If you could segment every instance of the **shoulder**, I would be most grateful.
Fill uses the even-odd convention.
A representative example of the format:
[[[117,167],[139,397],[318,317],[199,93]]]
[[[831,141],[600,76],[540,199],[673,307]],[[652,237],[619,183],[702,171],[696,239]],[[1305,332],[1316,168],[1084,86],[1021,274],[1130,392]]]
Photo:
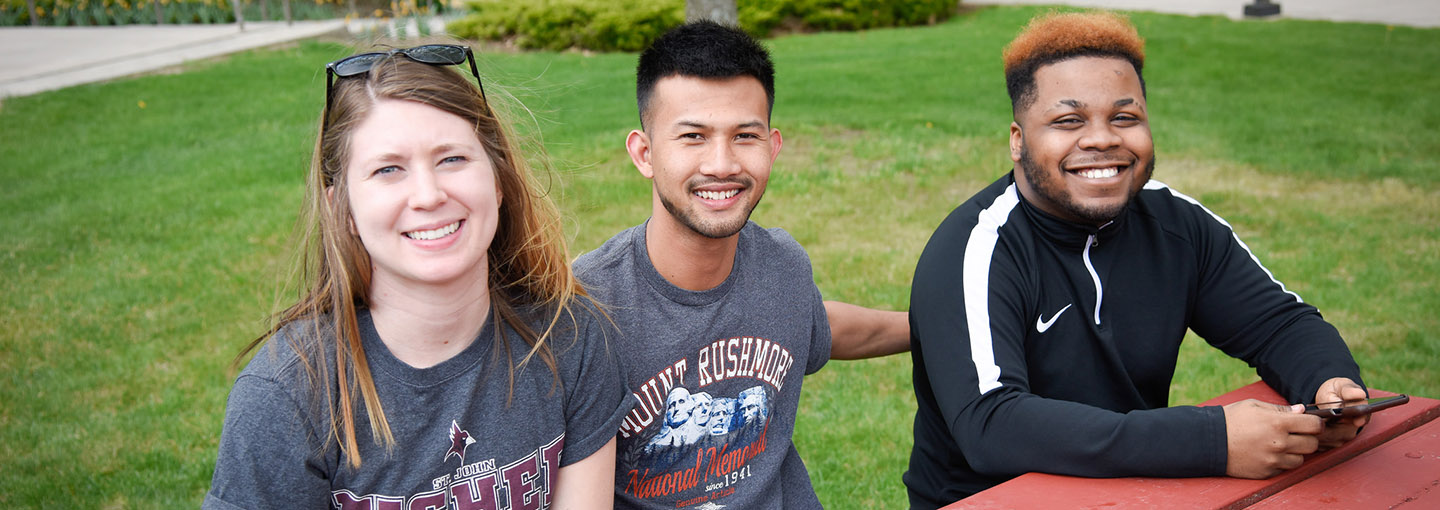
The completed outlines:
[[[789,256],[796,256],[808,259],[808,255],[798,241],[783,228],[764,228],[750,220],[741,230],[741,246],[750,251],[766,254]]]
[[[1152,220],[1173,235],[1187,238],[1210,233],[1219,233],[1226,234],[1234,230],[1227,221],[1194,198],[1179,191],[1160,181],[1150,180],[1136,197],[1134,210],[1138,215]]]
[[[609,271],[628,263],[634,252],[634,243],[639,241],[639,235],[643,233],[644,223],[621,231],[594,250],[580,255],[572,265],[577,275],[583,278],[601,277]]]
[[[229,400],[229,407],[277,407],[307,405],[316,403],[315,394],[324,392],[324,385],[333,386],[334,380],[317,381],[313,378],[327,378],[334,370],[334,353],[332,349],[326,349],[324,339],[331,329],[323,320],[301,320],[284,325],[258,348],[243,370],[236,377]],[[318,370],[320,363],[326,368]]]
[[[326,385],[333,387],[333,380],[321,382],[314,380],[322,374],[333,374],[333,354],[325,357],[325,351],[315,339],[315,321],[298,321],[284,326],[255,351],[254,356],[236,378],[227,399],[225,425],[227,432],[244,435],[271,433],[266,431],[285,430],[287,434],[300,434],[309,439],[318,438],[317,431],[328,414],[322,400]],[[318,372],[315,364],[319,359],[328,364],[325,370]]]
[[[1017,230],[1015,225],[1024,223],[1010,220],[1019,214],[1021,198],[1013,180],[1007,175],[989,185],[957,207],[941,222],[928,242],[921,256],[922,263],[927,259],[939,259],[943,261],[951,261],[963,256],[971,246],[971,238],[975,236],[982,245],[977,248],[992,248],[1002,233]]]
[[[306,371],[303,364],[313,356],[322,356],[326,354],[326,349],[319,348],[320,342],[318,337],[328,334],[329,328],[317,320],[301,320],[284,325],[259,347],[238,377],[252,377],[274,381],[287,381]]]

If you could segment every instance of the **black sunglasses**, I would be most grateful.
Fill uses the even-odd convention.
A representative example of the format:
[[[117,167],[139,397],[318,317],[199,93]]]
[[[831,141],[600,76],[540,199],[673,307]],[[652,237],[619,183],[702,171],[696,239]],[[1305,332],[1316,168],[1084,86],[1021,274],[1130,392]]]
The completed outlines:
[[[482,98],[487,103],[472,51],[469,47],[459,45],[437,44],[429,44],[406,49],[395,49],[384,52],[375,52],[354,55],[331,62],[326,65],[327,76],[325,124],[328,124],[328,116],[332,99],[333,84],[336,77],[343,78],[363,74],[371,70],[375,63],[394,55],[402,55],[417,62],[434,65],[459,65],[467,62],[479,88]]]

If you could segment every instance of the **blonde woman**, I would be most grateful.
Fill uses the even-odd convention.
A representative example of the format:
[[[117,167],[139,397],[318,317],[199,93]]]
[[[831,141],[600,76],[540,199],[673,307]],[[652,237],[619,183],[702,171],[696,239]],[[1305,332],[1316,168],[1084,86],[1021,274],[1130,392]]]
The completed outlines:
[[[203,508],[611,508],[616,430],[630,403],[606,340],[615,332],[571,274],[555,207],[537,191],[505,125],[487,103],[468,47],[429,45],[409,49],[357,55],[328,64],[326,104],[308,183],[303,264],[307,287],[301,299],[276,317],[273,328],[243,351],[258,351],[237,379],[229,399],[214,478]],[[474,84],[451,67],[465,64],[476,78]]]

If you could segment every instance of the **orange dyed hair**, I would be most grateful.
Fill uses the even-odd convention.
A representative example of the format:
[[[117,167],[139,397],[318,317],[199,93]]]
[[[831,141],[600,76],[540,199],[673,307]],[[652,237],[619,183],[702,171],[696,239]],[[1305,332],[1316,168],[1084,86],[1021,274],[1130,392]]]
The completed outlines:
[[[1119,58],[1131,63],[1140,79],[1143,93],[1144,81],[1141,71],[1144,63],[1144,41],[1126,16],[1106,11],[1089,12],[1050,13],[1033,18],[1020,33],[1003,51],[1003,57],[1008,91],[1011,98],[1013,111],[1017,112],[1029,106],[1035,95],[1034,73],[1044,65],[1083,56],[1093,56]]]

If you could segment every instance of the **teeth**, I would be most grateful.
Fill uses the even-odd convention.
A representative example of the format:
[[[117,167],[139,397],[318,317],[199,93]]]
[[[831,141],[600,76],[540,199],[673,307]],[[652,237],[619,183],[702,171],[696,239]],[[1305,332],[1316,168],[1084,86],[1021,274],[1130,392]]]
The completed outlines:
[[[723,200],[734,196],[739,193],[740,189],[734,189],[732,190],[716,192],[718,191],[698,191],[694,193],[701,198],[709,200]]]
[[[437,229],[431,230],[406,232],[404,235],[412,239],[421,240],[433,240],[441,238],[455,232],[459,228],[460,222],[456,222]]]
[[[1093,179],[1102,179],[1116,176],[1119,170],[1115,167],[1109,167],[1107,168],[1099,168],[1082,170],[1077,173],[1084,178]]]

